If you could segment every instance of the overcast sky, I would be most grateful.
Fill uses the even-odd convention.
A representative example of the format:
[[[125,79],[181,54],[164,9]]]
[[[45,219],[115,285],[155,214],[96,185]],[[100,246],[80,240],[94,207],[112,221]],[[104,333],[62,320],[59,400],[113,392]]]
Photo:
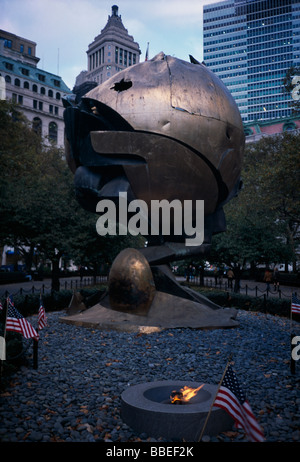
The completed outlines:
[[[123,24],[130,34],[139,45],[141,52],[140,61],[144,61],[148,41],[149,43],[149,59],[162,51],[166,54],[188,61],[190,54],[200,61],[203,59],[203,5],[213,3],[217,0],[194,0],[189,2],[180,0],[111,0],[0,0],[0,28],[33,41],[37,43],[36,54],[40,59],[38,67],[47,71],[60,75],[70,89],[74,87],[76,76],[83,70],[87,70],[87,57],[86,53],[88,46],[106,25],[113,4],[118,5]]]

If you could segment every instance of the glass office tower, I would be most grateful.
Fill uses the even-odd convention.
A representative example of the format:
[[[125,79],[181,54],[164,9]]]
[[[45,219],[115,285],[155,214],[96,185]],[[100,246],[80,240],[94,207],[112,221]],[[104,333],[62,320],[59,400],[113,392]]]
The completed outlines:
[[[283,83],[287,70],[293,66],[300,66],[300,1],[292,0],[225,0],[216,3],[204,6],[203,14],[204,44],[204,62],[220,78],[230,91],[239,107],[243,122],[281,118],[291,116],[291,95],[284,92]]]

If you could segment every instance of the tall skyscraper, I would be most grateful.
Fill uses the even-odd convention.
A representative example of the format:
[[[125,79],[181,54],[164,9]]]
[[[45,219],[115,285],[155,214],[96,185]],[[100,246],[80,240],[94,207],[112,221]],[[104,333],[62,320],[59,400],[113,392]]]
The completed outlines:
[[[287,71],[293,66],[300,66],[300,1],[296,0],[226,0],[204,6],[203,14],[204,44],[204,63],[220,78],[230,91],[238,106],[244,123],[259,120],[268,120],[291,116],[291,95],[284,92],[283,81]]]
[[[112,13],[108,18],[107,23],[100,33],[88,47],[87,54],[87,71],[82,71],[76,79],[76,87],[87,82],[93,82],[98,85],[109,79],[113,75],[127,67],[138,63],[140,58],[140,49],[138,44],[131,35],[128,34],[128,30],[124,27],[121,16],[118,13],[118,5],[112,5]]]

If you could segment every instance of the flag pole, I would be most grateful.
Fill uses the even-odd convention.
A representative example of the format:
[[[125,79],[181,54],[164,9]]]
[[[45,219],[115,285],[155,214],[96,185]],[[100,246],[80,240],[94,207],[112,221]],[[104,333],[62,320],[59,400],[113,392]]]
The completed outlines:
[[[291,353],[290,362],[290,370],[292,374],[295,374],[295,361],[293,358],[292,352],[293,348],[293,343],[292,343],[294,335],[292,331],[292,302],[293,292],[291,296],[290,317],[290,344],[291,350],[290,355]]]
[[[225,368],[221,379],[218,385],[217,390],[215,394],[215,396],[212,402],[208,413],[205,421],[201,432],[199,437],[198,442],[200,442],[203,436],[205,428],[206,428],[209,418],[211,414],[212,410],[215,400],[220,388],[230,363],[232,359],[232,352],[229,356],[227,363]]]
[[[38,337],[36,340],[34,337],[33,342],[33,367],[34,369],[38,369],[38,349],[39,331],[39,320],[38,322],[37,331]],[[38,320],[39,318],[39,309],[41,305],[41,289],[40,291],[40,300],[38,311]]]
[[[4,341],[5,355],[6,357],[6,326],[7,322],[8,308],[8,298],[10,297],[7,297],[6,300],[6,310],[5,314],[4,329],[3,335]],[[0,377],[0,384],[1,382],[1,381],[3,373],[3,366],[4,362],[5,361],[1,360]]]

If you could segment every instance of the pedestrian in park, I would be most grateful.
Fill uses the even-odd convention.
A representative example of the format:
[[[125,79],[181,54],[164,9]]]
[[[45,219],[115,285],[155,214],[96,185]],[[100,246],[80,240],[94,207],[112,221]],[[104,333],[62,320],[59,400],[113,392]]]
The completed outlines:
[[[214,270],[215,285],[217,285],[218,281],[218,277],[219,273],[217,266]]]
[[[273,273],[273,279],[274,291],[279,290],[279,272],[277,268],[278,267],[275,267]]]
[[[239,293],[240,289],[240,286],[241,272],[239,264],[237,264],[234,268],[234,280],[235,278],[234,291],[235,293]]]
[[[227,273],[228,283],[228,287],[230,288],[234,287],[231,285],[233,284],[234,274],[231,268],[230,267]]]
[[[270,284],[272,280],[272,275],[269,269],[267,268],[264,275],[264,282],[266,282],[266,285],[267,291],[270,290]]]

